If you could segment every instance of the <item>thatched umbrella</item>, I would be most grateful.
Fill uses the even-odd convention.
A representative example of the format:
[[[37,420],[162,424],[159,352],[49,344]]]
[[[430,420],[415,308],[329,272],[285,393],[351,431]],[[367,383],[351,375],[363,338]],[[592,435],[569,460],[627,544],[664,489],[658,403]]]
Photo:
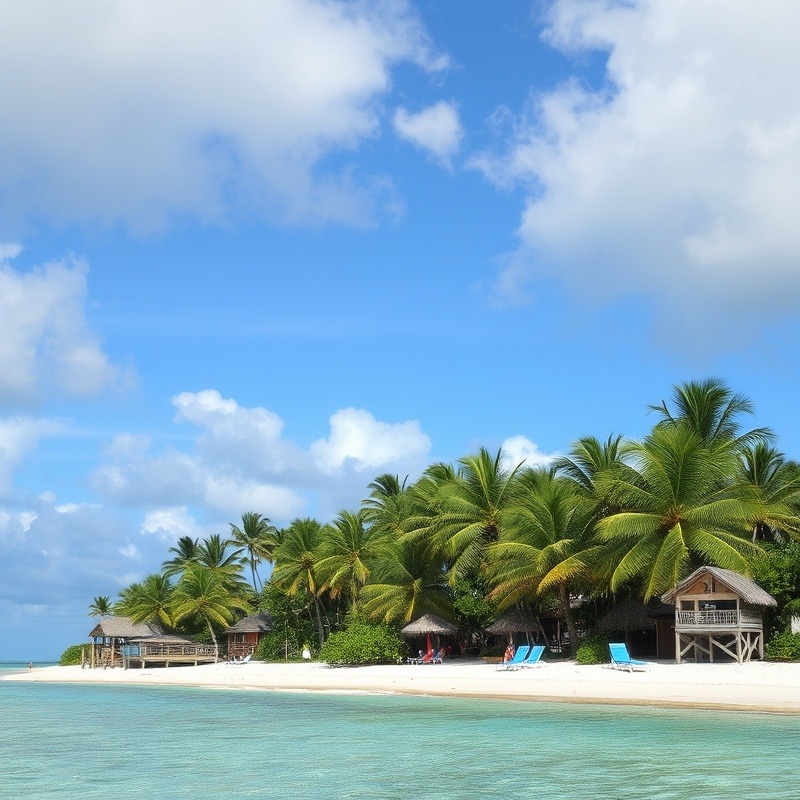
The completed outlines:
[[[451,635],[457,632],[457,627],[446,620],[434,614],[426,614],[406,626],[401,631],[402,635],[407,637],[422,636],[426,636],[427,648],[429,652],[432,648],[430,638],[431,634],[438,635]]]
[[[532,614],[516,609],[512,609],[492,624],[486,628],[487,632],[496,635],[508,635],[510,643],[514,633],[534,633],[538,634],[542,629],[539,623]]]
[[[640,601],[626,600],[618,604],[599,620],[598,625],[599,630],[606,631],[624,631],[626,645],[629,645],[629,631],[651,629],[656,627],[656,623],[649,615],[651,608]]]

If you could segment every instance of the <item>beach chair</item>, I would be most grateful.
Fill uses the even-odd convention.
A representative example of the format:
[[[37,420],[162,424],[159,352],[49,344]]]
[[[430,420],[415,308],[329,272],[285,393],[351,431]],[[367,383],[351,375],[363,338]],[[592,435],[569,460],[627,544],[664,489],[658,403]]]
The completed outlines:
[[[497,669],[498,671],[509,670],[515,670],[526,658],[530,650],[530,646],[526,645],[518,647],[512,660],[498,665]]]
[[[526,659],[519,664],[519,668],[538,667],[543,666],[541,659],[545,648],[544,645],[534,645],[531,649]]]
[[[443,663],[443,660],[446,648],[442,647],[435,653],[430,663],[439,664]]]
[[[616,669],[625,670],[631,672],[635,670],[642,671],[646,670],[651,665],[647,662],[634,659],[629,655],[627,647],[625,643],[609,643],[609,649],[611,660],[611,666]]]
[[[248,653],[247,655],[238,660],[234,659],[231,663],[237,665],[242,665],[248,663],[252,657],[252,653]]]

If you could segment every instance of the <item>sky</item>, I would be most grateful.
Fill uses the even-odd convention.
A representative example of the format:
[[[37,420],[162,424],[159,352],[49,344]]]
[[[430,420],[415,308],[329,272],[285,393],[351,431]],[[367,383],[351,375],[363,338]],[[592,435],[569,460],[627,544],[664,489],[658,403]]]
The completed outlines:
[[[683,381],[716,376],[754,401],[753,425],[770,425],[787,457],[800,458],[797,424],[800,315],[800,52],[796,46],[800,7],[795,1],[716,0],[353,0],[142,0],[0,1],[0,659],[47,660],[89,637],[88,604],[158,570],[178,537],[224,534],[250,510],[281,526],[302,515],[324,520],[358,506],[376,475],[388,472],[415,479],[431,462],[454,462],[483,446],[532,465],[545,464],[583,435],[643,437],[655,421],[648,409]]]

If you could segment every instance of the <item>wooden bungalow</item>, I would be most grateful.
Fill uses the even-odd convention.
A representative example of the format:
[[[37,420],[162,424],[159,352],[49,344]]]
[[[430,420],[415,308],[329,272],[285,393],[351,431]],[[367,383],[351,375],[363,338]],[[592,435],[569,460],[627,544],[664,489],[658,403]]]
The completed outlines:
[[[697,661],[705,660],[714,661],[715,653],[730,656],[739,662],[750,661],[754,654],[763,659],[764,645],[762,612],[764,608],[776,606],[775,599],[751,580],[736,572],[718,567],[705,566],[698,569],[662,597],[663,603],[675,604],[675,656],[678,664],[689,654]]]
[[[135,623],[128,617],[111,616],[102,618],[88,635],[91,641],[90,661],[88,665],[92,668],[122,666],[122,648],[126,641],[151,637],[163,634],[163,630],[158,625],[150,623]]]
[[[102,617],[90,634],[91,644],[90,668],[109,667],[150,666],[182,664],[193,664],[214,662],[218,660],[218,653],[213,645],[200,644],[186,638],[168,635],[156,623],[134,623],[129,617]]]
[[[225,630],[228,640],[228,658],[240,658],[254,652],[262,636],[272,631],[272,619],[270,614],[265,612],[247,616]]]

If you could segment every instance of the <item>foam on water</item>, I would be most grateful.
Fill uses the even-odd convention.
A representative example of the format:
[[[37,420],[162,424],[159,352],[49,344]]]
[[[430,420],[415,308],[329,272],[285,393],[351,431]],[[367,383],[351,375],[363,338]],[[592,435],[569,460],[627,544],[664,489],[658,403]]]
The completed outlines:
[[[182,798],[314,798],[466,798],[519,797],[682,800],[688,796],[780,800],[800,797],[794,765],[800,736],[800,718],[736,713],[396,696],[352,696],[160,687],[103,686],[0,682],[0,798]]]

